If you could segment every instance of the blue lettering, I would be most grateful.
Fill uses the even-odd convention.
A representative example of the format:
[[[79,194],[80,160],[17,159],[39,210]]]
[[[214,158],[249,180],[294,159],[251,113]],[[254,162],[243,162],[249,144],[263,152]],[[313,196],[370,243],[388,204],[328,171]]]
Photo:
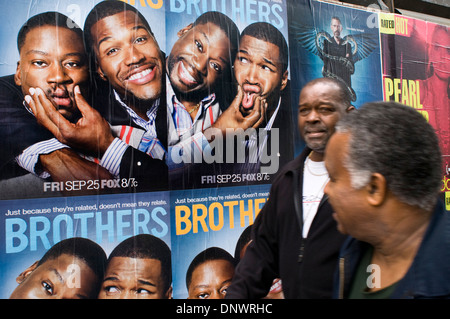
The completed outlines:
[[[269,4],[263,2],[259,2],[258,5],[259,18],[260,20],[265,22],[270,23],[270,18],[269,16],[271,12]]]
[[[284,26],[284,21],[280,15],[279,13],[283,12],[282,11],[282,9],[280,5],[279,4],[275,4],[272,6],[272,10],[273,14],[277,19],[277,21],[271,20],[273,21],[271,21],[274,26],[278,28],[283,28]]]
[[[28,244],[28,237],[24,234],[27,228],[27,224],[23,219],[17,218],[6,219],[5,221],[6,253],[17,253],[24,250]],[[14,239],[17,239],[20,243],[16,246],[14,246]],[[18,230],[14,230],[14,226],[18,226]]]
[[[67,215],[62,214],[57,216],[56,216],[54,220],[53,221],[53,242],[54,244],[59,242],[60,240],[61,242],[61,230],[60,226],[61,222],[65,222],[66,226],[66,237],[64,238],[69,238],[73,237],[73,229],[74,229],[73,225],[73,221],[71,217]]]
[[[88,225],[87,220],[94,217],[94,213],[92,212],[88,213],[82,213],[74,214],[73,218],[75,219],[79,219],[81,224],[80,227],[80,232],[81,230],[80,237],[87,238],[88,236]]]
[[[222,0],[221,8],[221,12],[225,14],[226,14],[226,8],[227,8],[226,4],[226,0]]]
[[[170,0],[170,11],[173,12],[181,13],[182,12],[185,10],[186,6],[184,2],[184,0]],[[177,6],[177,4],[178,2],[179,6]]]
[[[192,14],[192,7],[193,7],[197,15],[197,16],[201,15],[200,8],[199,9],[199,4],[200,0],[187,0],[187,14]]]
[[[166,210],[162,207],[158,207],[153,209],[151,214],[153,221],[154,221],[159,225],[160,225],[162,229],[161,231],[157,231],[154,227],[152,230],[152,234],[158,237],[162,237],[166,235],[168,232],[168,228],[166,223],[158,217],[158,213],[162,214],[163,216],[167,215],[167,214]]]
[[[89,212],[85,213],[79,213],[72,215],[64,214],[60,214],[50,218],[43,216],[33,216],[28,219],[16,218],[11,218],[5,219],[5,238],[4,240],[7,254],[18,253],[28,249],[31,251],[36,251],[42,249],[48,250],[53,245],[67,238],[77,237],[90,238],[101,244],[106,241],[110,243],[123,241],[131,236],[143,233],[150,234],[159,237],[165,237],[169,232],[169,225],[167,224],[168,212],[164,207],[154,207],[151,213],[146,209]]]
[[[30,250],[33,251],[37,250],[37,242],[38,238],[41,238],[42,244],[43,244],[45,249],[49,249],[51,246],[49,241],[47,237],[47,234],[50,230],[50,226],[51,226],[50,222],[48,218],[39,216],[40,217],[31,217],[29,222],[30,228]],[[43,226],[41,230],[38,230],[38,224],[42,224]]]
[[[256,0],[247,0],[246,7],[246,23],[249,24],[250,24],[257,21],[253,19],[252,16],[256,14],[256,9],[252,9],[251,6],[256,6],[257,4]]]
[[[95,213],[96,217],[96,240],[98,244],[102,243],[102,235],[103,231],[107,231],[108,237],[108,241],[113,243],[114,239],[114,215],[113,217],[114,212],[112,211],[108,211],[107,214],[107,219],[106,224],[102,224],[102,212],[97,212]]]
[[[234,21],[238,21],[237,17],[238,13],[240,15],[242,14],[243,19],[245,16],[245,12],[243,12],[245,9],[244,0],[233,0],[232,3],[232,15],[231,19]],[[236,1],[239,1],[239,7],[236,2]]]
[[[150,221],[150,217],[149,212],[145,209],[138,209],[134,210],[134,234],[145,233],[145,234],[149,234],[149,230],[147,226]],[[140,220],[139,216],[143,216],[143,220]]]
[[[121,242],[122,241],[129,237],[130,237],[130,235],[126,236],[124,236],[123,231],[124,228],[130,227],[130,222],[126,222],[123,220],[123,216],[131,215],[131,210],[121,210],[117,211],[117,216],[116,220],[117,226],[117,240]]]

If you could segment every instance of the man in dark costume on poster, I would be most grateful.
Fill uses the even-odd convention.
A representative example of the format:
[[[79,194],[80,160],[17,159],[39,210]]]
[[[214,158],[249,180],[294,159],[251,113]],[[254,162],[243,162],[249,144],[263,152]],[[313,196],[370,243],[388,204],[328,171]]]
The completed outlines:
[[[323,39],[323,49],[324,53],[323,60],[324,64],[322,72],[324,77],[331,77],[341,79],[347,86],[351,92],[353,97],[355,97],[355,93],[351,87],[351,76],[354,72],[354,66],[352,50],[350,43],[341,37],[341,33],[343,29],[342,23],[338,17],[332,17],[331,22],[332,37]]]
[[[331,27],[332,35],[325,31],[319,31],[314,25],[301,23],[292,23],[292,36],[304,49],[317,56],[323,61],[322,76],[326,77],[338,79],[344,82],[351,96],[352,103],[358,99],[352,86],[351,77],[355,72],[355,64],[360,61],[366,58],[377,49],[378,33],[373,33],[368,29],[363,32],[353,33],[342,37],[343,26],[340,18],[335,16],[331,18]]]

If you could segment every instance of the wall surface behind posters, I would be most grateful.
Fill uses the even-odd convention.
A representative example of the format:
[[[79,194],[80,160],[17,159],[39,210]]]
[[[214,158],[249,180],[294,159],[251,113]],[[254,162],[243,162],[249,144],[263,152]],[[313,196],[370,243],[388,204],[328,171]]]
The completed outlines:
[[[136,235],[147,234],[162,240],[171,251],[173,299],[188,298],[187,271],[194,258],[209,248],[218,247],[234,257],[238,240],[245,229],[253,224],[268,198],[272,181],[285,163],[299,154],[305,146],[297,131],[297,109],[300,90],[308,81],[325,76],[345,78],[356,108],[369,101],[392,100],[414,107],[426,117],[439,137],[443,156],[442,179],[442,197],[450,211],[450,146],[449,57],[450,39],[448,27],[389,13],[380,13],[312,0],[197,0],[131,0],[125,1],[139,10],[148,21],[161,50],[167,57],[177,45],[181,30],[191,24],[202,14],[209,11],[219,11],[234,21],[240,32],[253,23],[266,22],[278,30],[288,46],[287,85],[276,100],[278,108],[272,127],[262,127],[257,138],[265,141],[270,140],[266,148],[277,146],[269,159],[280,164],[273,173],[265,173],[261,164],[248,166],[244,163],[206,163],[204,158],[198,163],[183,163],[172,167],[169,154],[178,145],[167,145],[164,160],[169,166],[167,188],[154,190],[140,190],[137,179],[132,176],[97,179],[59,181],[56,177],[34,174],[17,167],[16,156],[26,148],[41,141],[37,133],[24,133],[29,126],[47,139],[50,133],[40,128],[25,107],[23,94],[11,76],[16,72],[19,55],[17,48],[17,33],[27,19],[42,12],[57,11],[71,17],[82,29],[87,15],[100,0],[19,0],[3,3],[0,15],[0,131],[4,135],[0,147],[0,153],[12,154],[0,163],[0,273],[0,299],[7,299],[17,286],[16,278],[57,243],[71,237],[84,237],[99,245],[107,256],[123,241]],[[233,64],[238,60],[231,62],[219,83],[228,93],[223,98],[210,87],[205,94],[217,98],[221,113],[228,109],[235,98],[237,87]],[[341,35],[349,42],[350,57],[340,55],[331,49],[331,21],[338,18],[343,28]],[[123,128],[118,137],[136,149],[144,140],[137,125],[110,122],[112,128]],[[168,134],[173,97],[170,93],[171,83],[164,67],[162,79],[167,89],[160,99],[159,107],[168,109],[163,128]],[[93,92],[93,104],[98,98],[112,108],[122,107],[114,101],[113,89],[101,86]],[[239,150],[239,139],[230,150],[224,145],[216,146],[214,155]],[[197,38],[190,37],[190,50],[199,48]],[[102,159],[93,159],[77,148],[78,155],[98,163]],[[192,153],[206,146],[193,143]]]

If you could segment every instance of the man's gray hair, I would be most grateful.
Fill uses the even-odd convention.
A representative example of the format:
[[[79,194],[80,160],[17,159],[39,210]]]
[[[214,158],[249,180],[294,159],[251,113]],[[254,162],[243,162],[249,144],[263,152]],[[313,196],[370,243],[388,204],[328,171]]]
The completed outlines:
[[[388,189],[402,202],[428,210],[434,209],[439,191],[441,180],[441,154],[438,139],[433,128],[420,113],[408,106],[393,102],[377,102],[366,104],[340,120],[336,127],[336,132],[350,133],[349,147],[345,165],[350,174],[353,188],[359,189],[368,184],[373,173],[380,173],[385,177]]]

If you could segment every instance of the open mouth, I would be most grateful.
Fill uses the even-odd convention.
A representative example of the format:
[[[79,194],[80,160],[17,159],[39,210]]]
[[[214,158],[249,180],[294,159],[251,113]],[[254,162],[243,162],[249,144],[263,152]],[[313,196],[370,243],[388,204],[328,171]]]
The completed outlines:
[[[244,84],[243,87],[244,92],[244,96],[242,102],[242,106],[245,110],[249,110],[253,108],[256,98],[260,92],[262,90],[256,85]]]
[[[179,79],[182,83],[189,87],[195,86],[199,84],[202,80],[197,79],[194,73],[195,72],[191,67],[187,68],[183,62],[184,61],[179,61],[178,64],[177,70]]]
[[[270,293],[274,293],[272,294],[278,293],[282,291],[282,286],[281,279],[275,279],[270,289]]]
[[[156,69],[154,66],[150,67],[147,66],[143,69],[142,67],[131,72],[125,80],[128,84],[145,84],[151,81],[155,78],[156,73]]]

